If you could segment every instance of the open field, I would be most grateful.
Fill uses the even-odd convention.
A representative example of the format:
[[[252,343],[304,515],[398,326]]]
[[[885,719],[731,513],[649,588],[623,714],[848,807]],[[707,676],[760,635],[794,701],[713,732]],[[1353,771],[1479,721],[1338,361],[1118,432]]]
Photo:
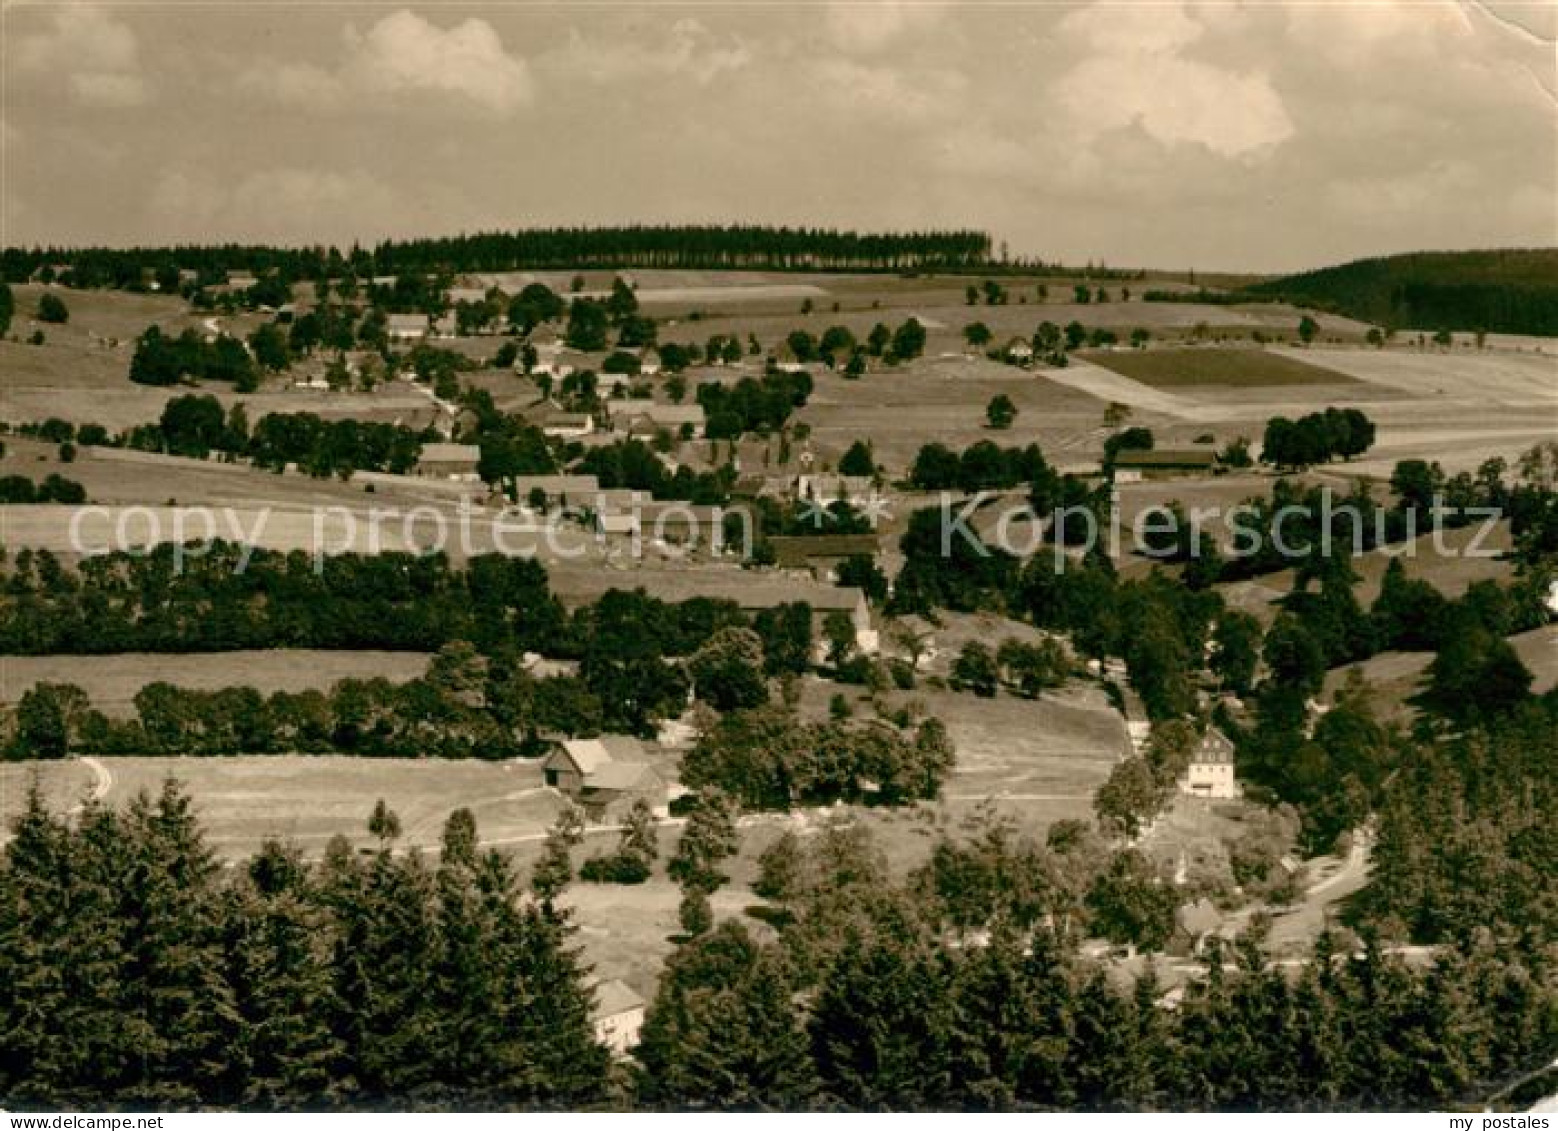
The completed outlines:
[[[1036,442],[1056,460],[1083,457],[1096,461],[1103,435],[1097,431],[1106,404],[1086,391],[1062,386],[1046,379],[1045,375],[959,354],[949,358],[935,357],[897,371],[872,372],[857,381],[829,373],[819,375],[808,403],[794,418],[811,426],[813,451],[822,463],[834,462],[857,439],[871,439],[875,456],[895,476],[905,472],[922,446],[936,441],[958,450],[981,440],[992,440],[1006,447]],[[1019,411],[1014,425],[1003,431],[991,431],[985,424],[985,406],[998,393],[1010,397]]]
[[[1305,351],[1275,350],[1274,356],[1306,360],[1370,383],[1395,388],[1415,396],[1464,398],[1473,403],[1493,403],[1509,407],[1558,409],[1558,357],[1533,352],[1420,350],[1407,348],[1371,349],[1321,347]]]
[[[404,682],[422,676],[431,657],[423,653],[371,651],[334,651],[291,649],[208,653],[127,653],[98,656],[0,656],[0,706],[14,705],[26,691],[39,682],[71,683],[83,688],[96,708],[114,717],[132,715],[134,695],[148,683],[163,681],[186,689],[213,690],[242,685],[267,694],[278,691],[328,690],[341,679],[382,677],[393,682]]]
[[[120,806],[143,790],[154,794],[170,775],[186,785],[214,850],[232,859],[251,854],[266,837],[291,838],[307,852],[316,853],[338,832],[365,846],[370,841],[364,825],[377,799],[382,797],[401,817],[405,846],[436,847],[444,818],[457,807],[469,807],[476,813],[485,839],[499,841],[544,831],[558,809],[557,794],[542,787],[539,763],[390,759],[284,755],[271,757],[155,758],[118,758],[95,760],[110,776],[104,802]],[[35,768],[45,782],[59,773],[79,782],[81,764],[66,762],[0,765],[0,810],[8,820],[22,804],[26,781]]]
[[[1270,387],[1337,385],[1352,383],[1354,379],[1310,361],[1286,354],[1258,349],[1197,348],[1193,349],[1089,350],[1080,355],[1089,361],[1157,389],[1193,388],[1201,386]]]
[[[78,447],[74,461],[60,462],[57,445],[14,435],[5,438],[6,454],[0,458],[0,474],[16,474],[39,480],[54,472],[82,484],[91,502],[105,504],[166,504],[252,507],[266,505],[301,510],[316,506],[372,507],[453,504],[463,495],[486,495],[482,485],[460,485],[447,481],[359,473],[350,480],[311,477],[294,470],[282,475],[247,465],[104,447]],[[374,490],[364,490],[371,481]]]

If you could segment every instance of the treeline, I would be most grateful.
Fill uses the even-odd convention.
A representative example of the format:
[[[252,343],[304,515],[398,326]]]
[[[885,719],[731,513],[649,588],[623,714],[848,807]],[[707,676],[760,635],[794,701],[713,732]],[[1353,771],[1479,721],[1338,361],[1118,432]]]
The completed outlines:
[[[694,675],[699,696],[722,710],[755,705],[768,697],[766,677],[809,670],[813,649],[812,609],[802,601],[746,617],[733,602],[696,597],[673,605],[635,591],[614,590],[569,615],[550,593],[543,567],[531,560],[492,555],[474,557],[463,572],[450,569],[444,558],[394,554],[330,556],[319,567],[307,553],[282,554],[215,543],[206,554],[176,563],[177,548],[162,544],[147,554],[116,553],[87,559],[69,572],[48,552],[23,550],[8,564],[0,595],[0,654],[110,654],[130,651],[201,652],[256,648],[321,648],[432,651],[467,640],[482,657],[470,659],[458,711],[417,681],[398,689],[382,683],[353,684],[331,700],[265,699],[242,687],[217,699],[184,692],[160,718],[189,717],[188,729],[169,728],[170,740],[193,753],[210,730],[247,752],[268,752],[271,734],[291,736],[305,722],[318,740],[383,754],[441,753],[456,757],[516,749],[550,723],[574,733],[608,731],[644,734],[685,708]],[[531,681],[517,670],[512,656],[528,651],[578,662],[578,680]],[[40,721],[38,733],[59,733],[60,717],[86,718],[86,706],[71,697]],[[846,619],[831,645],[830,663],[851,671],[853,636]],[[723,628],[748,631],[755,645],[732,656],[719,651]],[[201,723],[198,715],[210,709],[226,720],[235,705],[249,713],[253,726]],[[45,747],[56,754],[92,746],[78,724],[62,748],[55,739]],[[449,729],[443,736],[418,720],[420,711]],[[306,706],[311,714],[300,724],[291,720]]]
[[[104,755],[217,757],[238,755],[339,754],[366,757],[481,759],[494,760],[537,756],[546,749],[541,734],[593,737],[606,724],[603,702],[575,675],[532,676],[512,651],[484,658],[462,642],[444,647],[433,659],[426,676],[397,684],[382,678],[341,680],[328,691],[262,693],[243,684],[211,691],[180,688],[158,680],[136,692],[132,718],[116,720],[93,708],[85,691],[72,684],[39,683],[21,695],[6,755],[15,760],[55,759],[79,752]]]
[[[307,552],[283,553],[217,541],[201,556],[179,554],[179,548],[164,542],[145,553],[119,552],[89,557],[68,570],[49,552],[23,548],[7,559],[0,583],[0,654],[111,654],[131,651],[198,652],[256,648],[329,648],[433,651],[454,639],[471,640],[484,649],[502,642],[543,653],[556,646],[566,616],[549,591],[543,566],[531,560],[491,555],[474,558],[464,571],[453,570],[444,557],[396,553],[328,556],[318,562]]]
[[[170,782],[154,801],[143,795],[120,813],[91,803],[70,823],[48,813],[34,788],[0,860],[0,1102],[8,1109],[489,1109],[580,1107],[606,1099],[610,1060],[591,1030],[592,1000],[565,915],[546,897],[527,897],[508,855],[479,848],[474,818],[464,809],[448,818],[436,866],[419,852],[394,852],[399,823],[381,804],[369,826],[378,848],[361,857],[339,836],[312,865],[294,847],[271,843],[234,869],[225,870],[206,845],[188,796]]]
[[[1420,253],[1369,259],[1272,280],[1246,288],[1247,293],[1311,305],[1391,328],[1502,332],[1551,336],[1558,333],[1558,286],[1552,281],[1558,273],[1558,253],[1551,249],[1510,249],[1478,251]]]
[[[87,502],[87,490],[79,483],[52,472],[39,482],[22,475],[9,475],[0,477],[0,504],[11,505],[33,505],[54,504],[77,505]]]
[[[280,472],[291,465],[316,478],[338,476],[344,479],[359,470],[406,474],[415,468],[424,443],[438,439],[436,430],[349,418],[327,419],[308,412],[267,414],[253,425],[242,402],[226,409],[214,395],[189,393],[168,400],[157,423],[140,425],[114,436],[97,424],[76,425],[52,420],[38,426],[22,426],[20,433],[64,443],[74,440],[89,446],[119,447],[200,459],[219,453],[226,457],[247,458],[258,468]]]
[[[202,459],[214,452],[251,460],[255,467],[280,473],[291,466],[317,479],[335,476],[345,479],[357,470],[407,474],[416,467],[423,444],[437,438],[434,429],[412,429],[404,425],[344,418],[330,420],[310,412],[266,414],[251,430],[241,404],[225,412],[214,397],[192,394],[169,401],[157,426],[139,426],[126,437],[128,447]]]
[[[65,264],[68,268],[59,281],[71,286],[141,289],[170,270],[176,284],[178,268],[197,270],[206,279],[224,282],[229,272],[278,273],[290,279],[336,278],[349,273],[361,278],[405,273],[503,271],[526,269],[646,268],[886,271],[960,269],[987,265],[992,250],[989,235],[976,230],[870,233],[821,228],[750,225],[638,225],[607,227],[565,227],[468,234],[455,237],[383,241],[372,248],[283,248],[251,245],[185,246],[162,248],[7,248],[0,255],[0,271],[9,282],[25,282],[46,265]]]

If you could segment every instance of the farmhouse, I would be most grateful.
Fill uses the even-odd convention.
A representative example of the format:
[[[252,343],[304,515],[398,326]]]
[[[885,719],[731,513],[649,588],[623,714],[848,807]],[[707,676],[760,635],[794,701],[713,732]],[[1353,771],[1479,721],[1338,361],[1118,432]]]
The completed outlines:
[[[1221,800],[1237,798],[1242,792],[1236,777],[1234,761],[1234,748],[1232,743],[1217,727],[1210,727],[1193,752],[1185,775],[1179,783],[1180,792],[1189,796]]]
[[[449,443],[431,443],[423,445],[416,467],[416,474],[421,477],[446,479],[465,482],[473,482],[479,480],[478,469],[480,450],[476,445]]]
[[[876,534],[853,534],[849,535],[777,536],[768,540],[776,556],[776,564],[780,569],[805,570],[822,580],[834,580],[839,566],[851,557],[866,557],[874,560],[880,548]]]
[[[614,433],[622,436],[651,435],[663,429],[678,434],[689,428],[693,437],[702,436],[705,425],[705,413],[701,405],[673,405],[638,399],[612,399],[607,402],[606,411]]]
[[[1216,452],[1209,448],[1191,448],[1187,449],[1123,449],[1117,453],[1114,465],[1117,471],[1123,470],[1136,472],[1140,475],[1159,473],[1192,472],[1211,473],[1219,468]]]
[[[1004,355],[1006,360],[1014,364],[1024,365],[1032,361],[1034,354],[1033,348],[1028,340],[1019,336],[1011,339],[1004,348]]]
[[[629,492],[626,501],[620,498],[621,492],[602,492],[597,504],[596,524],[600,533],[611,535],[642,535],[666,543],[690,543],[709,545],[723,538],[725,515],[736,512],[720,506],[676,501],[658,501]]]
[[[625,1056],[638,1042],[645,1015],[645,1000],[623,981],[615,979],[601,983],[594,988],[594,1005],[591,1016],[596,1042],[606,1048],[615,1056]]]
[[[593,475],[534,475],[516,477],[513,482],[516,497],[519,501],[528,503],[533,496],[539,495],[549,507],[559,505],[589,505],[600,490],[598,478]]]
[[[609,399],[624,398],[628,397],[628,392],[635,383],[635,379],[632,375],[620,373],[609,373],[601,372],[596,375],[596,381],[595,390],[598,396]]]
[[[541,429],[545,436],[567,439],[583,438],[594,433],[595,429],[594,418],[588,413],[575,413],[555,411],[542,416]]]
[[[542,356],[536,363],[530,372],[535,376],[545,376],[559,381],[571,375],[574,371],[573,365],[563,361],[557,356]]]
[[[386,329],[388,336],[392,341],[406,342],[423,340],[428,334],[429,326],[427,316],[420,314],[392,314],[387,315]]]
[[[546,785],[559,790],[577,801],[597,820],[622,812],[636,800],[643,799],[656,809],[665,806],[667,793],[665,781],[648,761],[641,743],[630,736],[606,736],[593,739],[572,739],[561,741],[541,765]]]

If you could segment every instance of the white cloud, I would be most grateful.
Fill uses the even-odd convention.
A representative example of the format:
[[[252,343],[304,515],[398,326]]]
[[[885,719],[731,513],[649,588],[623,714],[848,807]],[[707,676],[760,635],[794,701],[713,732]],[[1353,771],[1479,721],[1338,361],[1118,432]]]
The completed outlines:
[[[724,73],[742,71],[754,60],[751,50],[740,37],[718,38],[697,19],[686,18],[675,21],[660,40],[654,43],[629,34],[605,35],[587,38],[574,28],[564,46],[545,57],[545,63],[565,80],[582,76],[596,83],[628,82],[660,77],[677,76],[688,78],[703,86]]]
[[[62,76],[71,97],[82,104],[118,108],[140,105],[148,100],[150,90],[140,72],[139,47],[135,32],[106,11],[89,5],[56,5],[48,29],[18,37],[12,58],[22,70]]]
[[[353,27],[346,32],[351,57],[346,70],[353,84],[365,90],[384,92],[437,92],[461,95],[497,113],[509,112],[528,104],[533,99],[533,86],[526,61],[506,53],[496,30],[484,20],[473,18],[443,30],[406,9],[380,19],[366,34],[359,35]]]
[[[865,63],[835,57],[820,60],[807,68],[809,85],[833,112],[852,116],[865,115],[905,123],[931,122],[955,117],[960,110],[962,96],[968,84],[966,76],[957,71],[929,69],[907,72],[891,66]]]
[[[258,62],[237,76],[239,89],[287,103],[327,108],[384,96],[438,94],[463,98],[497,114],[509,114],[532,103],[535,88],[527,61],[506,51],[492,24],[473,17],[445,30],[404,8],[380,19],[364,33],[351,24],[344,30],[344,57],[334,69],[306,63]]]
[[[844,51],[871,53],[880,51],[907,35],[928,30],[940,22],[946,11],[946,4],[926,0],[832,0],[825,10],[824,24],[829,40]]]
[[[1085,140],[1134,125],[1162,144],[1198,143],[1227,158],[1248,158],[1270,150],[1293,135],[1293,123],[1267,72],[1257,69],[1237,70],[1185,55],[1202,41],[1208,29],[1189,6],[1178,4],[1123,9],[1103,1],[1067,16],[1059,25],[1059,35],[1081,59],[1051,86],[1052,94],[1078,136]]]

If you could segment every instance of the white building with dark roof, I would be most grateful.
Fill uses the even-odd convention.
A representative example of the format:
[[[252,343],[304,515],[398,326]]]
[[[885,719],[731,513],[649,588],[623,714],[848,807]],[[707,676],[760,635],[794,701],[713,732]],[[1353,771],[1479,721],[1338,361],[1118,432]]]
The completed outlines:
[[[1189,796],[1217,800],[1237,799],[1243,793],[1236,776],[1234,744],[1217,727],[1209,727],[1193,752],[1185,774],[1179,784],[1180,792]]]

